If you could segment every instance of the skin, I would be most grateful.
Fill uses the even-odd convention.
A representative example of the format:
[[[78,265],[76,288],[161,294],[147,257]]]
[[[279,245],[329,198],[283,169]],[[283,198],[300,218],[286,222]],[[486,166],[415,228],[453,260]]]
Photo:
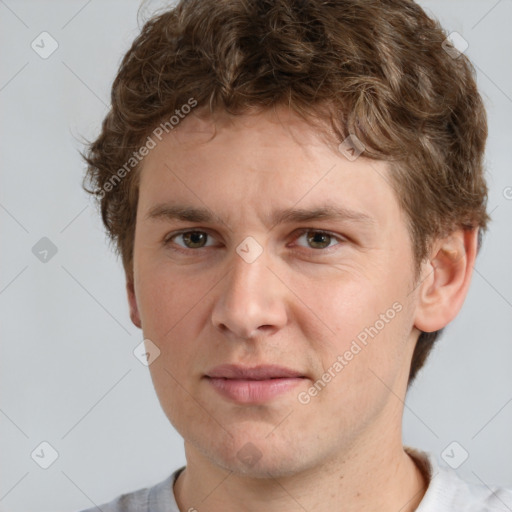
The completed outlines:
[[[430,257],[422,265],[420,275],[415,275],[412,245],[405,216],[389,183],[389,165],[362,157],[350,161],[305,121],[281,107],[261,114],[199,118],[196,112],[188,116],[149,153],[142,166],[135,236],[133,275],[126,275],[131,319],[161,351],[149,368],[162,409],[184,439],[187,463],[174,488],[180,510],[251,511],[415,510],[428,485],[402,444],[402,418],[411,358],[420,329],[434,332],[456,317],[467,293],[476,251],[476,231],[456,231],[433,245]],[[300,371],[306,377],[293,389],[260,404],[237,404],[220,395],[203,376],[212,368],[225,362],[243,365],[277,364]],[[402,308],[306,405],[298,400],[299,393],[307,391],[351,345],[364,328],[371,326],[397,302]],[[316,207],[328,203],[366,214],[372,220],[326,219],[270,225],[266,219],[274,209]],[[209,209],[215,218],[207,223],[148,216],[154,205],[167,202]],[[235,250],[250,235],[263,249],[257,260],[249,264]],[[259,460],[250,465],[236,455],[250,441]],[[172,234],[186,229],[206,233],[197,243]],[[333,236],[314,238],[315,231],[326,231]]]

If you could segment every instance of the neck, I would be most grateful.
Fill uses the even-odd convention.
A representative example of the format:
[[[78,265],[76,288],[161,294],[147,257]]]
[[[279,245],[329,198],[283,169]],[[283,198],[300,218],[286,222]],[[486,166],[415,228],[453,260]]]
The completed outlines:
[[[232,512],[240,510],[251,512],[261,511],[324,512],[335,510],[346,512],[372,511],[387,512],[414,512],[425,494],[428,483],[411,456],[404,451],[400,437],[397,442],[381,442],[361,448],[359,443],[356,449],[344,453],[343,458],[335,458],[319,466],[285,477],[253,478],[226,470],[214,464],[191,446],[186,443],[187,467],[180,475],[174,488],[177,504],[182,511],[207,509],[211,512]]]

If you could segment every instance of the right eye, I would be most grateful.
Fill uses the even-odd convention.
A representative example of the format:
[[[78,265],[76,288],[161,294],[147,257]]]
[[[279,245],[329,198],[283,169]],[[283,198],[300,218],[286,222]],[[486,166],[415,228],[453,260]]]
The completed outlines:
[[[187,252],[190,250],[199,249],[211,246],[206,244],[210,235],[207,232],[198,230],[189,230],[171,234],[171,235],[165,238],[164,244],[174,250]],[[170,246],[175,243],[181,249],[176,249]],[[183,244],[181,244],[173,240],[181,240]]]

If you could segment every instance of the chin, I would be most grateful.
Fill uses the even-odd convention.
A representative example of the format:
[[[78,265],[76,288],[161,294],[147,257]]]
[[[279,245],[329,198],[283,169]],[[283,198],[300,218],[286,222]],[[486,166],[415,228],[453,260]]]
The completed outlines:
[[[260,479],[279,478],[286,477],[294,475],[303,470],[298,461],[292,460],[269,460],[263,456],[257,461],[240,460],[236,457],[218,457],[214,459],[214,462],[221,467],[233,473],[238,476],[243,477]]]
[[[232,438],[228,444],[217,446],[200,447],[201,451],[216,465],[239,476],[244,477],[264,479],[287,477],[305,471],[314,466],[316,461],[308,459],[303,449],[295,448],[282,439],[249,436],[247,432],[242,436]]]

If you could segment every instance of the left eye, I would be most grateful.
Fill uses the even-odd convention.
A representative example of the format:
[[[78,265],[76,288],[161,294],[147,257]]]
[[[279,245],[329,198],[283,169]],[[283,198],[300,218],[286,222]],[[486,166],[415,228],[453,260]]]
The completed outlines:
[[[306,239],[306,243],[310,245],[308,246],[313,249],[324,249],[332,247],[331,242],[342,242],[343,239],[328,232],[311,230],[304,230],[297,238],[297,240],[304,238]]]

